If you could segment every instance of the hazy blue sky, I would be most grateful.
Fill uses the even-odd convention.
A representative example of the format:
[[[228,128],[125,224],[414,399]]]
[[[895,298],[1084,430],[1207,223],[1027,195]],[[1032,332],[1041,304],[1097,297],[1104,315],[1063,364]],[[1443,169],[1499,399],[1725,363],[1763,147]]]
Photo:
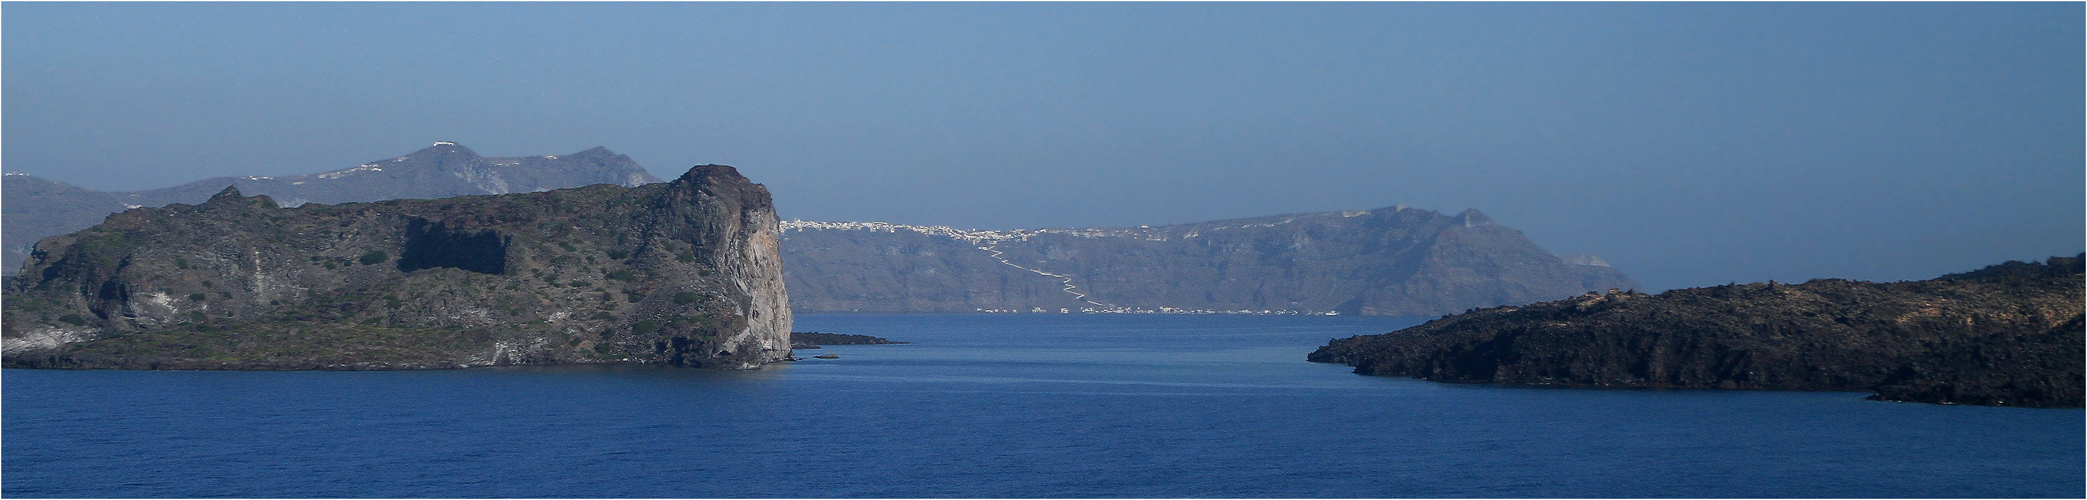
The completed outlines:
[[[772,190],[784,218],[885,221],[990,228],[1142,225],[1402,204],[1452,213],[1475,207],[1559,254],[1596,253],[1654,289],[1775,279],[1916,279],[2008,261],[2082,251],[2084,168],[2082,3],[2002,4],[158,4],[8,3],[0,7],[5,168],[104,191],[157,188],[210,176],[315,173],[402,154],[452,139],[487,156],[562,154],[604,145],[669,178],[695,163],[729,163]]]

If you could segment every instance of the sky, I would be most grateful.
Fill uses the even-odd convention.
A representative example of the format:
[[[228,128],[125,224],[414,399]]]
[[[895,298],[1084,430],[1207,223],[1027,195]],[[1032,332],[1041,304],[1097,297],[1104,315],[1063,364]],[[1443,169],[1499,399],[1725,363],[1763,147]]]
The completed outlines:
[[[1453,213],[1474,207],[1558,255],[1596,254],[1653,290],[1736,282],[1923,279],[2001,262],[2079,254],[2087,246],[2082,3],[1825,4],[935,3],[920,4],[448,3],[7,3],[0,17],[0,168],[103,191],[154,189],[214,176],[312,174],[406,154],[443,139],[491,156],[561,155],[603,145],[670,179],[694,164],[729,164],[769,188],[784,219],[877,221],[987,229],[1132,226],[1402,205]]]

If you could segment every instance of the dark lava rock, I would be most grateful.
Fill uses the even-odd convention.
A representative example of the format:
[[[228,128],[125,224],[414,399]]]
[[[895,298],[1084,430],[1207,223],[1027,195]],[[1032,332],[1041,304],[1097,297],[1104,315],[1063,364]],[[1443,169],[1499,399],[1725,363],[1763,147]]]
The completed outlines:
[[[906,344],[909,342],[897,342],[874,336],[854,334],[842,334],[815,332],[791,332],[791,345],[793,349],[819,349],[821,345],[871,345]]]
[[[1767,283],[1673,290],[1656,295],[1631,293],[1587,294],[1569,299],[1517,307],[1478,309],[1391,333],[1334,340],[1307,356],[1310,361],[1349,364],[1360,374],[1414,377],[1434,381],[1545,385],[1874,391],[1877,399],[1938,403],[2047,407],[2082,407],[2083,382],[2083,278],[2081,256],[2038,263],[2013,262],[1925,281],[1880,283],[1829,279],[1794,285]]]
[[[750,368],[788,357],[791,316],[781,279],[778,221],[767,191],[728,166],[697,166],[673,182],[630,187],[605,184],[537,193],[284,207],[266,196],[248,197],[229,187],[202,204],[126,210],[87,230],[42,240],[21,273],[5,281],[4,325],[4,366],[34,368],[243,369],[405,369],[517,364],[596,363],[664,363],[719,368]]]

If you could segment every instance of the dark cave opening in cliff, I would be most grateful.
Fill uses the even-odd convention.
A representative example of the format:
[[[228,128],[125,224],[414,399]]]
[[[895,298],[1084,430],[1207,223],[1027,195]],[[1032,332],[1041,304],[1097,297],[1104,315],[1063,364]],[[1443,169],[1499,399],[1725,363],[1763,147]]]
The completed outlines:
[[[474,231],[454,230],[442,223],[432,223],[423,219],[415,219],[408,224],[405,245],[397,266],[401,272],[410,272],[422,269],[446,267],[487,274],[503,274],[505,270],[508,239],[495,231],[487,230]]]

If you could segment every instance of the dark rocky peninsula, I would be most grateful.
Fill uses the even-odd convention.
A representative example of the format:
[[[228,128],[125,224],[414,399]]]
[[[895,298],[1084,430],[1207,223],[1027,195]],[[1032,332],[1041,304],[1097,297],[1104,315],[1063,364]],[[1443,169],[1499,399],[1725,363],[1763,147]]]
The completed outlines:
[[[821,345],[873,345],[906,344],[909,342],[898,342],[874,336],[854,334],[843,334],[816,332],[791,332],[791,345],[793,349],[819,349]]]
[[[796,309],[811,312],[1136,312],[1385,315],[1436,315],[1480,307],[1559,299],[1592,290],[1636,288],[1636,283],[1593,256],[1562,258],[1543,250],[1517,230],[1500,225],[1473,209],[1454,215],[1402,206],[1372,210],[1299,214],[1149,227],[989,231],[877,223],[786,221],[785,272]]]
[[[4,362],[6,367],[180,369],[412,369],[521,364],[600,363],[662,363],[738,370],[788,358],[791,316],[782,282],[778,220],[766,189],[725,166],[698,166],[672,182],[629,187],[606,184],[536,193],[286,207],[267,196],[248,197],[229,187],[201,204],[129,209],[92,228],[38,242],[22,273],[5,281]]]
[[[1413,377],[1432,381],[1581,386],[1872,391],[1876,399],[1938,403],[2046,407],[2081,407],[2083,398],[2083,281],[2081,256],[2038,263],[2013,262],[1925,281],[1881,283],[1829,279],[1797,284],[1748,284],[1674,290],[1656,295],[1625,293],[1594,294],[1525,306],[1478,309],[1391,333],[1334,340],[1307,356],[1310,361],[1350,364],[1358,374]]]

